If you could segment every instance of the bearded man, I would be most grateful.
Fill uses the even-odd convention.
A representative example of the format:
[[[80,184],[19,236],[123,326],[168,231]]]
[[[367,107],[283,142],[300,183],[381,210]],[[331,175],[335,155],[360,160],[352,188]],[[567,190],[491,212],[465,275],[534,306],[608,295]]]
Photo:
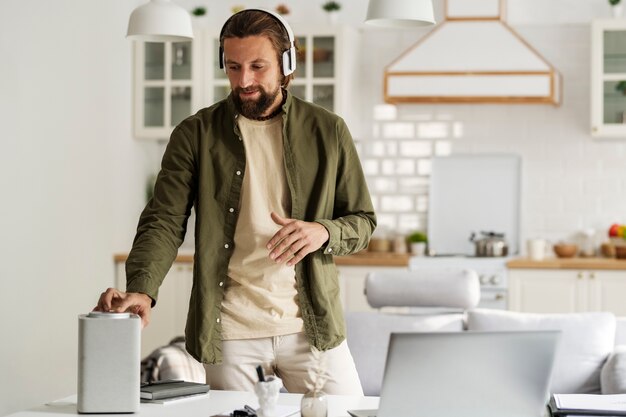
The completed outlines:
[[[219,63],[226,71],[232,90],[227,98],[182,121],[173,131],[163,158],[153,196],[141,215],[134,243],[126,264],[127,282],[126,292],[110,288],[99,297],[97,311],[131,311],[140,315],[144,326],[149,322],[150,312],[157,302],[159,287],[172,264],[183,241],[192,206],[196,213],[193,285],[186,328],[186,347],[189,353],[205,365],[207,381],[213,389],[252,390],[257,379],[255,368],[261,364],[266,373],[279,376],[289,392],[305,392],[312,383],[320,350],[326,369],[326,394],[362,395],[361,385],[347,343],[337,273],[332,255],[346,255],[365,249],[377,222],[362,170],[348,127],[338,115],[291,95],[288,89],[296,64],[295,41],[290,27],[278,14],[249,8],[230,17],[221,30]]]

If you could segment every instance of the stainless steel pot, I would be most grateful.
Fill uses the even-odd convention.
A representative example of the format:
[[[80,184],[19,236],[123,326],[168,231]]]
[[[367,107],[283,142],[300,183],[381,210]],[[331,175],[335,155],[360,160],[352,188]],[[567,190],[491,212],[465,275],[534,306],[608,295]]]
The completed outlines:
[[[470,239],[475,245],[475,256],[480,257],[500,257],[507,256],[508,252],[508,246],[503,233],[489,232],[481,231],[482,238],[477,238],[475,233],[471,233]]]

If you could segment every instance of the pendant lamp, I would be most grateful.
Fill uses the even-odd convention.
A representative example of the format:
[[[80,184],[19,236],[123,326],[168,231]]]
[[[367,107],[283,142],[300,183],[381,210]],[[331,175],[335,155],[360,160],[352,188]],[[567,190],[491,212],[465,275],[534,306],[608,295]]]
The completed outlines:
[[[169,0],[151,0],[147,3],[138,7],[131,13],[126,37],[131,40],[136,40],[152,42],[175,42],[188,41],[193,38],[191,16],[185,9],[173,3]]]
[[[376,26],[406,28],[432,25],[435,24],[434,14],[432,0],[369,0],[369,4],[365,23]]]

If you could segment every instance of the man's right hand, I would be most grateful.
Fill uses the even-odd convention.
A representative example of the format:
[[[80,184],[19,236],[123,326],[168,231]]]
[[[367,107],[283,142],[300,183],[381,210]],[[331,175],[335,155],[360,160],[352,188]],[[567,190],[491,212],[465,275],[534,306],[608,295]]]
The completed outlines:
[[[120,291],[114,288],[109,288],[100,295],[97,306],[92,311],[111,312],[130,312],[140,316],[142,323],[142,328],[144,328],[149,324],[151,312],[152,299],[147,295],[143,293],[128,293]]]

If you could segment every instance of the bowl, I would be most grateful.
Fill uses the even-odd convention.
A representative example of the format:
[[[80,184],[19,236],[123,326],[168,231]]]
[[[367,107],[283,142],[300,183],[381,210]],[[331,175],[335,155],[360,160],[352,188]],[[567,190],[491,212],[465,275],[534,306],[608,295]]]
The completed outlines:
[[[615,247],[616,247],[613,243],[609,242],[606,242],[601,244],[601,253],[604,257],[611,258],[615,258]]]
[[[577,254],[578,250],[578,246],[575,244],[570,244],[560,243],[554,245],[553,249],[558,258],[569,258],[573,257]]]
[[[615,246],[615,255],[617,259],[626,259],[626,246]]]

